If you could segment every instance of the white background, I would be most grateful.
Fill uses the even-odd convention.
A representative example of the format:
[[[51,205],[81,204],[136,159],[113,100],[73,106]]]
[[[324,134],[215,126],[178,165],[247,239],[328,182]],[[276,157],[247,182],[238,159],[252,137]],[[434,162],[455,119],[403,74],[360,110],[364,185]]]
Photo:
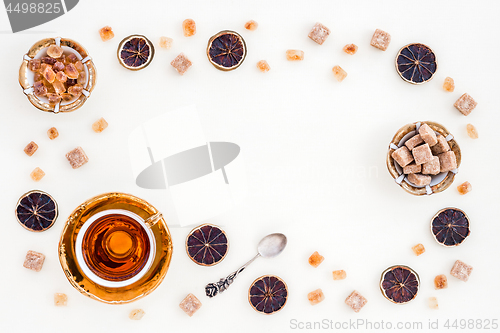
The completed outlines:
[[[500,229],[498,215],[498,131],[500,29],[498,1],[451,1],[415,2],[393,1],[110,1],[82,0],[75,9],[58,19],[25,32],[12,34],[4,10],[0,10],[1,69],[0,82],[2,113],[1,121],[0,262],[0,327],[2,332],[75,332],[92,331],[221,332],[292,331],[289,321],[335,320],[422,321],[425,329],[429,320],[464,319],[499,319],[498,257]],[[67,281],[58,262],[57,245],[65,220],[74,208],[90,197],[107,191],[124,191],[146,199],[161,210],[168,209],[158,192],[137,188],[131,173],[126,143],[128,135],[137,124],[161,113],[196,102],[207,141],[233,141],[241,146],[247,172],[248,192],[246,203],[209,222],[224,226],[230,240],[230,250],[225,260],[212,268],[197,267],[185,254],[184,241],[191,228],[171,228],[175,253],[163,284],[150,295],[134,303],[121,306],[106,305],[80,295]],[[93,57],[98,73],[97,86],[84,107],[71,114],[46,114],[32,107],[16,80],[23,55],[38,40],[59,35],[81,42]],[[414,197],[397,186],[385,168],[385,155],[392,136],[403,124],[426,119],[441,123],[453,133],[462,150],[462,164],[453,186],[443,193],[427,197]],[[17,224],[13,212],[20,195],[35,188],[50,192],[59,203],[60,216],[55,225],[44,233],[30,233]],[[420,87],[401,81],[394,68],[394,58],[400,47],[416,41],[432,46],[440,64],[434,79]],[[210,36],[224,28],[239,31],[246,40],[249,54],[241,67],[231,72],[219,72],[206,60],[205,49]],[[274,231],[287,234],[289,245],[281,256],[271,260],[259,259],[247,269],[225,293],[213,299],[205,298],[203,286],[231,272],[254,255],[259,238]],[[142,33],[156,43],[161,35],[175,39],[171,51],[158,48],[151,66],[139,72],[126,71],[117,63],[116,48],[121,39],[133,33]],[[407,264],[419,273],[422,287],[416,300],[404,306],[394,305],[381,296],[378,286],[381,271],[393,264]],[[430,219],[439,209],[450,206],[461,208],[471,217],[471,237],[459,248],[444,248],[435,242],[429,230]],[[267,317],[252,310],[246,298],[251,281],[264,274],[276,274],[288,283],[290,297],[282,312]],[[39,274],[21,267],[27,250],[43,252],[48,258]],[[454,101],[466,91],[478,101],[478,107],[466,118],[453,108]],[[63,156],[78,145],[84,148],[91,162],[74,171]],[[177,304],[191,291],[204,303],[201,309],[190,319]],[[385,53],[368,45],[376,27],[391,33],[393,40]],[[467,284],[448,275],[457,258],[475,267]],[[333,31],[321,47],[306,36],[317,20]],[[168,63],[182,51],[193,61],[193,67],[182,77]],[[354,288],[369,300],[357,315],[343,303]],[[182,36],[181,22],[188,17],[197,22],[197,35],[188,38]],[[325,292],[326,300],[315,306],[308,305],[307,294],[319,287]],[[437,274],[447,274],[450,288],[435,292],[432,281]],[[317,269],[307,265],[308,256],[317,249],[326,259]],[[303,49],[305,61],[286,62],[286,49]],[[115,38],[105,43],[100,40],[97,30],[106,25],[113,27]],[[53,306],[53,293],[62,291],[70,297],[66,308]],[[91,131],[91,124],[102,116],[110,125],[101,135]],[[335,80],[330,68],[339,64],[349,74],[342,84]],[[455,93],[444,92],[441,86],[446,75],[455,79]],[[458,195],[456,185],[469,180],[474,190],[465,196]],[[475,124],[481,137],[474,141],[466,136],[466,123]],[[143,308],[147,315],[139,322],[128,320],[130,310]],[[34,156],[28,158],[22,150],[33,139],[40,147]],[[47,175],[37,184],[28,175],[38,165]],[[262,74],[254,66],[261,58],[269,62],[272,71]],[[349,42],[360,46],[355,56],[343,54],[342,47]],[[347,280],[332,281],[331,270],[346,269]],[[417,243],[425,244],[426,253],[416,258],[410,248]],[[57,126],[61,136],[52,142],[46,137],[46,130]],[[260,24],[255,32],[246,31],[242,26],[251,18]],[[437,296],[440,310],[428,309],[427,298]]]

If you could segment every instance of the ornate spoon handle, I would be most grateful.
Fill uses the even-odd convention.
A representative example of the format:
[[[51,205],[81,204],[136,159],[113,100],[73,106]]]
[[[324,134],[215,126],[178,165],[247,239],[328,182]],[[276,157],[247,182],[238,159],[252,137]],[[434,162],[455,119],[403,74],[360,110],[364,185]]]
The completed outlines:
[[[237,270],[230,274],[226,277],[225,278],[221,278],[218,282],[214,283],[210,283],[206,285],[205,290],[207,296],[211,298],[224,291],[231,285],[236,277],[250,264],[258,257],[261,255],[257,253],[257,255],[244,265]]]

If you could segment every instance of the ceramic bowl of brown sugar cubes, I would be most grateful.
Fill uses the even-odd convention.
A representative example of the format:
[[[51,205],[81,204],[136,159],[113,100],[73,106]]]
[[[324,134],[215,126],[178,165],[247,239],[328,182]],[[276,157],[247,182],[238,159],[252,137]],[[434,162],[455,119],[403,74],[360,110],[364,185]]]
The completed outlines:
[[[35,43],[24,56],[19,72],[19,82],[29,101],[37,108],[43,111],[56,113],[74,111],[81,107],[89,97],[96,84],[96,69],[91,58],[83,46],[72,40],[58,37],[44,39]]]
[[[407,124],[398,131],[390,143],[386,161],[389,172],[396,182],[407,192],[414,195],[429,195],[444,191],[452,184],[461,162],[461,152],[459,146],[447,129],[438,123],[428,121]]]

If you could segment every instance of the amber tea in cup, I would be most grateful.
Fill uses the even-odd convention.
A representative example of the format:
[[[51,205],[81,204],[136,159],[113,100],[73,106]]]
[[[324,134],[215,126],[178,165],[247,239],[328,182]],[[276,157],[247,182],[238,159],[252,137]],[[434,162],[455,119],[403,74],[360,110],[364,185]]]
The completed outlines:
[[[154,236],[149,228],[159,220],[162,215],[158,214],[146,220],[129,211],[116,209],[103,211],[91,217],[84,225],[77,238],[76,249],[78,261],[87,276],[101,285],[111,287],[120,287],[132,284],[140,279],[149,268],[154,258],[155,246]]]

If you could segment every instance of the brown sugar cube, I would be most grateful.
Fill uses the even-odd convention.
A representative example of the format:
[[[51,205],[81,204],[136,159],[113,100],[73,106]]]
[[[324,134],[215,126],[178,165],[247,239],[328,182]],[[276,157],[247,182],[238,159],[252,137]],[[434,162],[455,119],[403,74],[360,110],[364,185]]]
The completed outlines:
[[[457,260],[453,266],[451,271],[450,274],[455,277],[465,282],[467,282],[470,275],[473,269],[473,267],[464,263],[463,261]]]
[[[308,261],[310,265],[316,268],[317,267],[323,262],[324,258],[325,257],[321,256],[316,250],[309,258]]]
[[[325,26],[320,23],[316,23],[313,27],[308,36],[311,39],[317,43],[321,45],[323,44],[329,35],[330,34],[330,30]]]
[[[440,173],[440,164],[439,159],[437,156],[433,156],[431,160],[431,161],[422,164],[422,174],[429,175],[436,175]]]
[[[344,46],[343,49],[344,52],[350,55],[354,55],[357,51],[358,50],[358,46],[354,44],[348,44]]]
[[[169,49],[172,47],[173,39],[171,38],[162,36],[161,38],[160,36],[159,45],[160,47],[168,50]]]
[[[179,305],[181,309],[191,317],[201,306],[202,304],[194,295],[190,293],[186,297]]]
[[[38,167],[37,167],[31,172],[30,176],[33,181],[39,181],[45,176],[45,172],[41,169]]]
[[[436,309],[436,311],[439,307],[438,306],[438,302],[436,297],[430,297],[428,300],[428,304],[431,309]]]
[[[403,173],[405,174],[409,174],[420,173],[422,168],[422,165],[417,165],[413,162],[403,168]]]
[[[429,185],[432,179],[430,176],[424,175],[418,173],[416,174],[409,174],[408,177],[408,181],[417,186],[425,186]]]
[[[258,23],[256,21],[252,20],[251,20],[247,22],[246,22],[244,27],[246,27],[244,28],[251,31],[255,31],[258,27]]]
[[[142,319],[142,318],[145,314],[145,312],[141,309],[135,309],[130,312],[129,317],[132,320],[138,320]]]
[[[334,66],[332,69],[334,76],[337,80],[339,82],[341,82],[346,78],[347,74],[340,66]]]
[[[426,142],[431,147],[437,144],[437,137],[434,131],[425,123],[421,125],[419,129],[419,133],[424,142]]]
[[[35,271],[38,272],[42,269],[45,258],[44,254],[29,250],[27,253],[25,260],[23,264],[24,267]]]
[[[453,92],[455,88],[454,80],[452,78],[448,77],[446,77],[443,84],[443,89],[448,92]]]
[[[286,51],[286,57],[288,61],[302,61],[304,58],[304,52],[300,50],[296,50],[290,49]]]
[[[114,38],[114,32],[113,32],[111,27],[110,26],[106,26],[102,28],[99,31],[100,36],[103,42],[107,41],[113,38]]]
[[[70,164],[73,169],[76,169],[87,163],[88,161],[89,160],[84,151],[81,147],[78,147],[66,154],[66,158],[67,158]]]
[[[325,297],[321,289],[318,289],[308,293],[308,299],[311,305],[315,305],[321,302],[325,299]]]
[[[192,36],[196,34],[196,24],[194,20],[190,19],[187,19],[182,22],[183,33],[185,37],[189,37]]]
[[[457,168],[457,163],[455,154],[453,151],[449,151],[438,155],[439,160],[440,164],[440,172],[447,172],[453,170]]]
[[[346,272],[343,270],[337,270],[332,272],[333,276],[333,280],[342,280],[346,278]]]
[[[268,72],[270,69],[270,67],[266,60],[262,60],[257,63],[257,68],[262,72]]]
[[[437,275],[434,280],[434,285],[436,290],[445,289],[448,287],[447,277],[443,274],[439,275]]]
[[[32,141],[24,148],[24,152],[29,156],[32,156],[37,150],[38,149],[38,145],[34,142]]]
[[[462,114],[466,116],[470,114],[475,107],[477,106],[477,102],[469,95],[465,92],[454,104],[455,108],[457,108]]]
[[[421,134],[417,134],[409,139],[405,142],[405,146],[411,151],[414,148],[422,143],[424,143],[424,141],[420,135]]]
[[[437,135],[437,144],[431,147],[431,151],[433,155],[438,155],[448,151],[450,151],[450,147],[445,137],[441,135]]]
[[[182,53],[180,53],[171,63],[172,66],[176,69],[179,74],[184,75],[184,74],[192,65],[191,61]]]
[[[404,167],[409,164],[414,160],[412,155],[406,146],[402,146],[396,150],[391,154],[391,157],[402,167]]]
[[[54,305],[57,306],[67,306],[67,299],[68,299],[66,294],[62,293],[55,293],[54,296]]]
[[[363,306],[367,303],[367,299],[365,298],[355,290],[346,298],[345,303],[355,311],[356,313],[360,311]]]
[[[429,144],[426,143],[426,144],[416,147],[412,150],[412,153],[414,158],[417,165],[425,163],[430,161],[433,157]]]
[[[100,133],[108,127],[108,124],[105,119],[101,117],[101,118],[92,124],[92,128],[94,132],[99,133]]]
[[[47,134],[50,140],[53,140],[59,136],[58,130],[54,127],[50,128],[47,132]]]
[[[385,51],[389,45],[391,38],[390,34],[379,29],[376,29],[372,37],[370,44],[371,45],[383,51]]]
[[[28,67],[31,71],[35,72],[39,70],[40,70],[41,66],[41,60],[39,59],[30,59],[28,63]]]
[[[467,126],[466,127],[468,136],[472,139],[477,139],[478,137],[478,133],[476,127],[471,124],[467,124]]]
[[[425,248],[422,244],[418,244],[414,246],[413,245],[412,249],[416,256],[419,256],[425,252]]]
[[[457,187],[457,189],[460,195],[464,195],[472,190],[472,188],[471,184],[467,181]]]

